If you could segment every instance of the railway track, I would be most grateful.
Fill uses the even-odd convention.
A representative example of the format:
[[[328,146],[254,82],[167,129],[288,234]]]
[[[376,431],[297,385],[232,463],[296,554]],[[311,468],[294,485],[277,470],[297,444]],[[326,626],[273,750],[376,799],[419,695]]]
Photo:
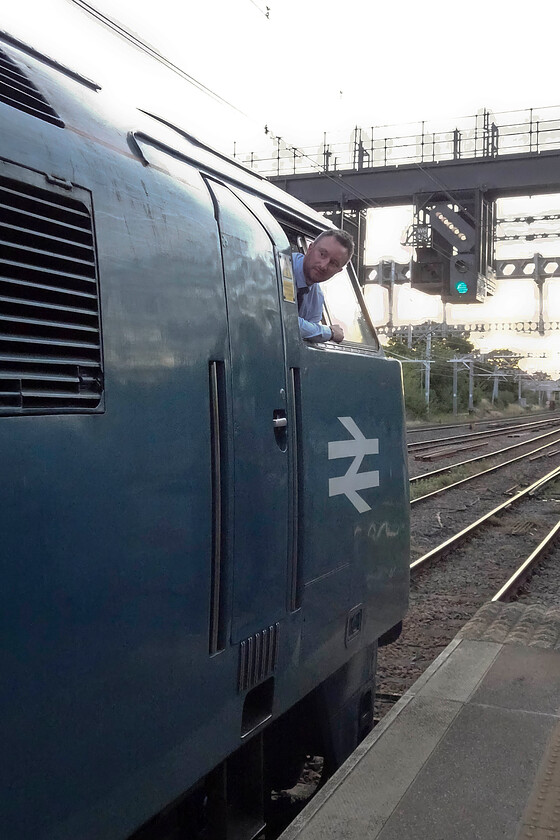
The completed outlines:
[[[483,604],[491,600],[525,596],[528,578],[536,581],[535,564],[541,565],[543,556],[553,551],[554,542],[560,538],[560,467],[556,466],[529,483],[522,491],[477,515],[477,505],[465,506],[471,518],[434,546],[432,529],[432,546],[412,560],[410,607],[401,638],[396,643],[379,651],[378,674],[378,716],[382,716],[396,698],[412,684]],[[560,567],[557,563],[555,601],[560,605]]]
[[[436,496],[439,496],[466,483],[490,474],[524,460],[536,460],[537,458],[559,454],[558,446],[560,441],[555,440],[503,462],[498,463],[478,472],[471,474],[452,483],[411,499],[411,506],[418,504]]]
[[[410,482],[411,486],[419,482],[426,481],[458,469],[464,468],[481,461],[494,458],[507,453],[532,444],[555,436],[560,434],[560,427],[533,438],[529,438],[520,442],[480,455],[449,465],[444,466],[431,471],[419,474],[410,478]]]
[[[556,466],[528,484],[526,488],[487,511],[411,563],[411,605],[402,636],[396,643],[379,651],[376,721],[389,709],[485,602],[517,596],[538,563],[560,537],[560,498],[544,501],[538,497],[538,493],[560,479],[560,466]],[[306,770],[307,775],[277,803],[293,819],[312,794],[321,774],[320,758],[313,757]],[[546,443],[504,463],[480,473],[476,477],[495,472],[557,446],[559,441],[547,439],[560,433],[556,430],[501,450],[499,455],[539,441]],[[461,493],[460,481],[447,490],[456,489]],[[493,548],[488,548],[488,535],[494,539]],[[512,540],[518,542],[515,554],[511,549]],[[492,568],[488,570],[488,557],[492,558]],[[464,557],[457,563],[457,558],[462,552]]]
[[[554,614],[560,611],[560,520],[560,511],[558,511],[556,520],[535,547],[531,548],[529,554],[521,560],[513,572],[500,586],[493,596],[485,602],[489,604],[503,602],[518,601],[525,605],[532,604],[540,611],[549,609]],[[375,705],[378,711],[374,719],[376,724],[381,718],[379,709],[384,713],[401,698],[407,687],[406,681],[403,680],[400,690],[396,690],[397,682],[393,689],[377,690],[375,697]],[[545,646],[547,640],[543,638]]]
[[[524,586],[529,576],[532,575],[535,568],[547,555],[560,538],[560,518],[549,531],[537,546],[515,571],[492,598],[491,602],[508,601],[515,597],[519,594],[519,590]],[[560,606],[560,594],[557,589],[557,602]]]
[[[451,443],[470,443],[479,439],[487,440],[492,437],[503,436],[512,433],[517,433],[525,431],[530,431],[549,426],[560,426],[560,418],[555,417],[528,423],[511,425],[496,429],[477,431],[462,434],[417,441],[408,441],[407,448],[409,453],[421,451],[445,444],[447,446]]]
[[[379,677],[376,695],[376,719],[391,707],[464,625],[483,602],[488,600],[509,580],[520,565],[513,557],[507,557],[507,563],[497,563],[491,576],[482,584],[483,574],[468,572],[468,563],[457,576],[454,570],[454,559],[445,556],[464,546],[473,550],[473,543],[485,525],[495,535],[501,529],[496,519],[514,509],[526,499],[532,504],[538,504],[534,492],[546,482],[560,476],[560,465],[532,482],[527,487],[472,521],[458,532],[455,540],[449,538],[411,562],[411,606],[402,639],[379,652]],[[295,817],[312,795],[321,775],[321,763],[319,757],[311,757],[299,783],[293,789],[279,793],[276,803],[278,823],[282,826]],[[476,462],[538,444],[525,453],[478,473],[470,478],[480,478],[522,463],[537,454],[545,453],[559,446],[560,428],[503,448],[497,452],[469,460]],[[524,514],[514,519],[527,523],[527,528],[520,528],[519,539],[524,542],[535,543],[535,531],[540,535],[544,528],[535,515]],[[459,481],[432,496],[439,497],[447,490],[455,490],[461,494],[464,481]],[[483,566],[484,550],[474,545],[474,555]],[[435,470],[434,474],[452,471],[463,463]],[[448,575],[448,583],[434,582],[434,570],[438,577]],[[509,539],[509,530],[515,529],[505,522],[505,534],[499,540]],[[530,572],[527,565],[519,580],[521,585]],[[419,476],[410,483],[414,484],[427,476]],[[559,502],[553,513],[560,512]],[[478,537],[482,546],[485,537]],[[437,560],[444,560],[440,569]]]
[[[410,565],[411,574],[437,560],[442,558],[461,545],[475,533],[488,524],[498,515],[528,498],[534,497],[537,492],[551,482],[560,478],[560,465],[552,470],[515,495],[492,509],[425,554],[413,561]]]
[[[470,428],[474,425],[480,428],[493,428],[505,425],[513,425],[516,423],[523,423],[527,421],[527,415],[519,415],[518,417],[489,419],[467,420],[461,422],[445,424],[439,423],[427,424],[423,426],[408,426],[408,435],[428,433],[460,428]],[[547,411],[535,412],[530,414],[531,419],[537,420],[549,418],[555,414],[548,410]],[[556,416],[560,418],[560,414],[556,413]]]

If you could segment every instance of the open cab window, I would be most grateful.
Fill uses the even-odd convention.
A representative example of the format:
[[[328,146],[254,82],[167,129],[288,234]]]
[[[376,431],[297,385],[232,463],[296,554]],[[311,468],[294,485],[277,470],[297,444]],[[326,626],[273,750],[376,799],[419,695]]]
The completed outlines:
[[[350,264],[340,272],[327,281],[321,284],[325,299],[322,322],[327,325],[338,324],[343,327],[345,339],[342,345],[356,345],[365,346],[376,350],[379,349],[379,343],[352,265]],[[298,236],[296,242],[292,244],[293,249],[305,253],[313,240],[308,237]]]
[[[352,264],[350,263],[343,270],[321,285],[325,299],[322,318],[322,323],[329,326],[337,323],[343,327],[345,338],[341,345],[329,342],[328,347],[335,350],[338,346],[349,348],[353,346],[379,351],[379,342]],[[273,206],[266,206],[287,239],[292,252],[306,253],[309,246],[321,231],[310,224],[305,223]]]

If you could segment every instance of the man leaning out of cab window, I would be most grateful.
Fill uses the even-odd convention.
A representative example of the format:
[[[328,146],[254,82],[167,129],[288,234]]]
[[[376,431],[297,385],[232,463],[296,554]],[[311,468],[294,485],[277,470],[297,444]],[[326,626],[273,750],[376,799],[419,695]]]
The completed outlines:
[[[306,254],[296,253],[292,254],[292,261],[297,293],[300,332],[304,339],[314,342],[333,341],[340,343],[344,338],[343,328],[336,324],[329,326],[321,325],[324,295],[319,285],[332,277],[343,269],[352,257],[354,249],[353,239],[347,232],[340,230],[329,230],[321,233],[309,246]]]

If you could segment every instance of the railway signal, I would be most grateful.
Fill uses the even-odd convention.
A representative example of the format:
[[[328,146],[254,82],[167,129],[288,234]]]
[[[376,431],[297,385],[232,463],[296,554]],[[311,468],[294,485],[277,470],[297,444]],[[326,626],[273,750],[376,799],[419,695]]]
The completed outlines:
[[[440,294],[444,302],[463,303],[483,303],[488,294],[493,294],[495,286],[495,273],[492,267],[493,254],[494,206],[478,189],[452,195],[443,194],[415,197],[415,220],[406,242],[416,247],[416,256],[412,263],[411,279],[412,287],[429,294]]]

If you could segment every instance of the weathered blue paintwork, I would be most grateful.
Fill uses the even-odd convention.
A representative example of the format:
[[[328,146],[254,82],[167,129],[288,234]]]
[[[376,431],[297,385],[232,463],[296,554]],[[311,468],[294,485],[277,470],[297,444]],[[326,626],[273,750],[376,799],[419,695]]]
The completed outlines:
[[[305,346],[298,337],[296,304],[283,299],[277,254],[290,251],[284,232],[265,206],[280,208],[319,231],[325,221],[274,187],[211,154],[137,110],[115,109],[103,96],[0,41],[63,118],[63,129],[0,102],[0,175],[65,194],[44,175],[61,177],[91,195],[97,251],[105,380],[101,413],[0,417],[2,571],[1,606],[3,653],[0,711],[3,840],[121,840],[240,747],[244,695],[237,690],[239,641],[278,621],[278,658],[274,676],[273,720],[350,661],[334,690],[339,718],[366,678],[376,638],[404,616],[408,591],[408,500],[400,366],[377,351]],[[212,469],[208,369],[212,359],[225,361],[228,444],[223,475],[228,504],[224,514],[227,550],[223,568],[226,641],[223,650],[209,656],[212,532]],[[338,417],[352,417],[367,438],[379,439],[379,455],[366,455],[361,470],[379,470],[379,486],[360,492],[371,509],[360,514],[344,495],[329,497],[329,479],[346,473],[350,459],[328,460],[328,442],[351,439]],[[294,459],[292,428],[284,439],[272,430],[273,411],[284,410],[293,424],[289,371],[300,370],[299,459]],[[300,489],[298,608],[290,609],[293,488]],[[359,633],[348,639],[348,616],[355,607],[361,614]]]

